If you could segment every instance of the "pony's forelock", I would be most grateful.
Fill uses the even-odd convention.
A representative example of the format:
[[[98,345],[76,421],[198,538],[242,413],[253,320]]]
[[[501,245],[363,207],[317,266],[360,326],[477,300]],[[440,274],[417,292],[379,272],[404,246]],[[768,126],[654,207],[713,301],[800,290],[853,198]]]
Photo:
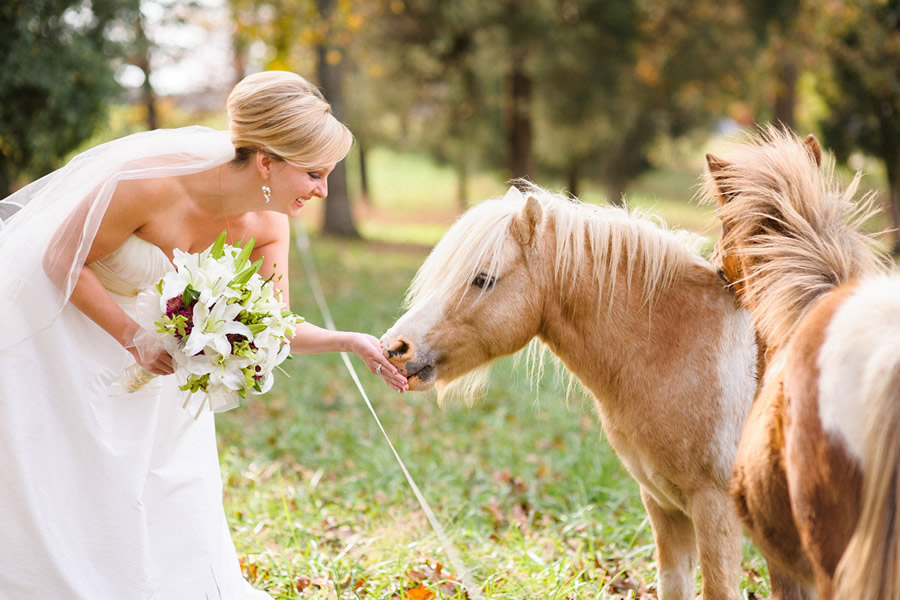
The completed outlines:
[[[521,204],[509,199],[487,200],[461,215],[433,249],[414,277],[404,301],[404,307],[408,309],[426,296],[438,295],[445,298],[457,290],[466,288],[478,273],[484,270],[487,275],[494,276],[502,269],[502,249],[509,223]]]

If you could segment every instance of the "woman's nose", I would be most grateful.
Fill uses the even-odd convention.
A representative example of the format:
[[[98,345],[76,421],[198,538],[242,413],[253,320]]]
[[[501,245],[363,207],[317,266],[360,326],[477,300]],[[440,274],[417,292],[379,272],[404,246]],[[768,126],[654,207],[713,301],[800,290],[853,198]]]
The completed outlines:
[[[317,189],[316,195],[323,199],[327,197],[328,192],[328,188],[327,177],[318,184]]]

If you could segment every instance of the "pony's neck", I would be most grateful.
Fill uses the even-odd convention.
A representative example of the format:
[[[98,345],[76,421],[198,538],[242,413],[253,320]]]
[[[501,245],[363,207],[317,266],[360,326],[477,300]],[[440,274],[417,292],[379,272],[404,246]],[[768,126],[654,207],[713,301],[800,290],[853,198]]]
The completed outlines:
[[[697,343],[706,343],[722,329],[721,318],[726,311],[734,312],[733,303],[712,268],[698,263],[686,264],[680,275],[649,301],[644,297],[646,287],[641,268],[633,266],[631,283],[627,284],[627,257],[617,265],[616,283],[612,292],[609,284],[612,273],[606,273],[604,289],[600,294],[588,259],[561,284],[555,277],[547,277],[553,288],[546,291],[544,308],[538,337],[562,360],[570,371],[597,397],[612,399],[622,394],[649,393],[666,385],[665,378],[677,372],[677,361]],[[560,288],[574,282],[571,290]]]

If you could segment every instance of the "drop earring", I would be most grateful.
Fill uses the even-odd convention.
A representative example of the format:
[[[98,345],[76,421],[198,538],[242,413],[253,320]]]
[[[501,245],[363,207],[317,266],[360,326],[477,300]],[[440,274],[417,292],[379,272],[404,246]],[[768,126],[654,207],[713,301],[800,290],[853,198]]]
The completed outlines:
[[[266,186],[265,184],[261,186],[262,191],[265,198],[265,202],[268,203],[271,201],[271,189],[267,184]]]

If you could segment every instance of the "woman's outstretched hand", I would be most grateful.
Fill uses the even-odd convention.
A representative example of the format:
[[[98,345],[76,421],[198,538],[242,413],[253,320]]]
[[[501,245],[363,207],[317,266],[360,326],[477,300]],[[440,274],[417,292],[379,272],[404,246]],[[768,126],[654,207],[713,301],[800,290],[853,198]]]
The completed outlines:
[[[384,356],[380,341],[372,335],[361,333],[354,333],[351,342],[351,351],[362,359],[371,372],[383,378],[387,385],[399,392],[407,391],[409,388],[407,380],[388,359]]]

